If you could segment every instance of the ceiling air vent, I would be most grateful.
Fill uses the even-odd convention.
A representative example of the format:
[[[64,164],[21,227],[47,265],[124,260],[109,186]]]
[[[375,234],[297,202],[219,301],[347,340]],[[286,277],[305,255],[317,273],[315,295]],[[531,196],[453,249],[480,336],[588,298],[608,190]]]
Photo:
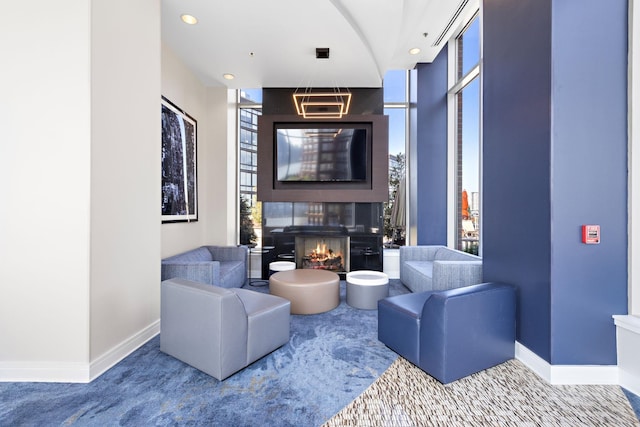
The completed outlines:
[[[455,12],[440,34],[432,45],[434,47],[438,46],[443,40],[462,12],[465,7],[470,0],[462,0],[459,5]]]
[[[319,59],[328,59],[329,57],[329,48],[316,48],[316,58]]]

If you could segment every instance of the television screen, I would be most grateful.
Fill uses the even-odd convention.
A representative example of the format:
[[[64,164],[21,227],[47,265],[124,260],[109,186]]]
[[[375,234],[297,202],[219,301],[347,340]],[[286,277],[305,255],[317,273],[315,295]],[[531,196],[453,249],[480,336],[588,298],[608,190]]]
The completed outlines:
[[[276,179],[281,182],[361,182],[367,180],[367,160],[368,156],[367,127],[343,127],[339,126],[315,127],[276,126]]]

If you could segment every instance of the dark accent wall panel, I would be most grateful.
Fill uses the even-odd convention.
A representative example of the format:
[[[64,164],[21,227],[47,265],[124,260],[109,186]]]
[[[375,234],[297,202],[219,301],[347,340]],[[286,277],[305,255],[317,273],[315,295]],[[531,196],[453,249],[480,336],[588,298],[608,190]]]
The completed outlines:
[[[305,88],[264,88],[262,92],[263,98],[263,107],[258,128],[258,169],[259,173],[258,188],[258,199],[262,201],[333,202],[388,202],[388,117],[384,115],[384,100],[382,88],[347,88],[353,94],[349,114],[340,119],[327,119],[327,123],[341,122],[348,123],[370,123],[372,127],[371,179],[367,183],[366,187],[357,183],[326,183],[299,188],[282,189],[274,183],[274,145],[273,123],[278,122],[316,122],[324,120],[307,120],[297,115],[292,95],[297,91],[304,92]],[[324,88],[313,88],[314,93]],[[327,91],[332,91],[336,88],[326,88]]]
[[[371,165],[370,178],[366,183],[332,182],[302,184],[285,188],[276,184],[274,179],[275,157],[274,125],[278,123],[314,123],[318,120],[309,121],[296,115],[261,115],[258,122],[258,164],[259,178],[257,188],[257,199],[264,202],[387,202],[389,193],[388,186],[388,116],[382,115],[348,115],[339,120],[331,120],[326,123],[361,123],[370,125],[371,131]]]
[[[303,94],[306,88],[263,88],[263,115],[293,115],[297,114],[293,100],[293,95],[296,91]],[[372,115],[384,113],[384,101],[382,88],[347,88],[348,91],[352,93],[352,100],[349,115]],[[326,92],[332,92],[336,90],[335,88],[326,88]],[[322,88],[313,88],[314,91],[324,90]]]
[[[551,274],[552,364],[577,364],[616,365],[616,331],[611,315],[627,313],[627,0],[583,0],[578,8],[566,2],[555,0],[553,4],[552,45],[552,112],[551,157],[552,161],[551,212],[552,233]],[[581,224],[600,224],[602,232],[601,244],[597,245],[581,244]],[[607,28],[596,37],[592,37],[594,28]]]
[[[417,159],[415,163],[417,167],[415,173],[417,189],[417,244],[426,245],[432,244],[446,245],[447,241],[447,46],[441,52],[431,64],[418,64],[417,69],[417,145],[416,149]]]
[[[551,363],[551,228],[550,213],[551,45],[551,0],[485,0],[483,10],[483,173],[482,249],[484,280],[511,283],[518,287],[517,328],[517,340],[546,361]]]

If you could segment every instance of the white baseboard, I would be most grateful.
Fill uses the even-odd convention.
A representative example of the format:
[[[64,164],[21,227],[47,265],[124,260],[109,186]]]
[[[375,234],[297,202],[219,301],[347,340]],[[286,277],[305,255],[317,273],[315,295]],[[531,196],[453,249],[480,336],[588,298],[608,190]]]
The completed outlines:
[[[639,396],[640,396],[640,376],[638,376],[633,373],[626,371],[622,368],[619,368],[619,385],[624,388]]]
[[[160,321],[158,320],[127,339],[123,341],[91,363],[72,363],[50,362],[0,362],[0,382],[54,382],[87,383],[92,381],[155,336],[160,332]]]
[[[90,381],[92,381],[140,347],[159,333],[160,333],[160,321],[159,319],[140,331],[122,342],[110,350],[99,357],[90,364]]]
[[[536,354],[520,343],[516,341],[515,346],[515,358],[523,363],[536,374],[546,381],[550,382],[551,373],[550,364]]]
[[[515,352],[516,358],[526,365],[530,369],[547,382],[554,385],[583,384],[608,384],[615,385],[619,384],[619,373],[617,365],[552,365],[518,342],[516,342]]]
[[[89,365],[84,363],[43,362],[0,362],[0,382],[57,382],[80,383],[85,383],[90,382]]]

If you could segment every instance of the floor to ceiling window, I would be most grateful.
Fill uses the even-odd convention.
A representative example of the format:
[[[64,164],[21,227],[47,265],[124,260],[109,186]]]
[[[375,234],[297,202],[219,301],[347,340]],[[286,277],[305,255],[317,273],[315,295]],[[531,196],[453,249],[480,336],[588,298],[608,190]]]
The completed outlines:
[[[261,231],[261,207],[256,197],[257,176],[257,141],[258,119],[262,111],[262,89],[245,89],[238,92],[238,121],[239,125],[238,136],[239,177],[238,175],[239,189],[239,243],[247,245],[260,245]]]
[[[455,80],[450,90],[450,100],[454,101],[455,139],[455,205],[456,219],[455,223],[456,247],[467,252],[478,254],[480,246],[481,202],[481,175],[480,171],[481,165],[480,110],[481,106],[480,97],[480,42],[479,19],[477,15],[453,41],[455,52],[452,63],[455,68]]]
[[[404,70],[393,70],[386,73],[383,80],[384,102],[384,114],[389,117],[389,202],[384,205],[384,228],[385,246],[392,247],[406,244],[406,185],[405,181],[406,167],[406,149],[408,110],[409,106],[408,99],[408,72]]]

